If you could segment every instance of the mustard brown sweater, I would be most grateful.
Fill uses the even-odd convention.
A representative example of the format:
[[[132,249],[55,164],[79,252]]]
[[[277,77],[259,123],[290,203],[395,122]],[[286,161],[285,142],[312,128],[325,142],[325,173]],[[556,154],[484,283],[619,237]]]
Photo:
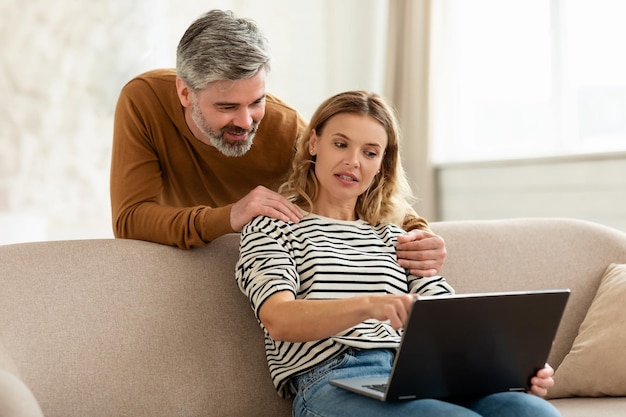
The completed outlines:
[[[291,167],[296,137],[306,128],[305,122],[296,111],[272,95],[267,95],[265,115],[260,124],[251,150],[241,157],[226,157],[215,148],[195,138],[186,123],[182,106],[177,96],[175,84],[176,72],[172,68],[147,72],[133,79],[123,87],[115,111],[110,183],[113,229],[116,237],[144,240],[186,248],[204,246],[217,237],[232,232],[229,216],[231,205],[260,184],[274,191],[286,179]]]

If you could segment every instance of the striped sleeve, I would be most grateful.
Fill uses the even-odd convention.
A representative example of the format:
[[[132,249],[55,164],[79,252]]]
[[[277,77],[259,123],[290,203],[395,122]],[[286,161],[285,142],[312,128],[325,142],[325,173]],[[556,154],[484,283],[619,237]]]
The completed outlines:
[[[240,256],[235,272],[236,280],[241,291],[248,297],[257,318],[259,309],[265,300],[275,293],[287,290],[295,294],[299,285],[299,280],[295,262],[292,256],[281,243],[282,239],[280,237],[282,233],[278,226],[269,222],[267,218],[258,217],[243,228],[240,246]]]
[[[417,277],[410,275],[409,278],[409,289],[410,293],[414,293],[420,295],[427,295],[431,296],[435,295],[454,294],[454,288],[447,282],[445,278],[441,276],[425,277]]]

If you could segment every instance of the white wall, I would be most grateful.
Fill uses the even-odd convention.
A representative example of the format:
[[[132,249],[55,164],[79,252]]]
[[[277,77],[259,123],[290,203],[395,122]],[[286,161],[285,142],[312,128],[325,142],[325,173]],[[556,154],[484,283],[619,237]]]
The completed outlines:
[[[572,217],[596,222],[626,231],[626,154],[612,154],[563,157],[502,162],[491,162],[441,165],[437,171],[437,185],[439,192],[439,216],[441,220],[489,219],[512,217]]]
[[[387,0],[262,0],[135,0],[31,0],[23,2],[0,0],[0,123],[0,244],[34,240],[112,237],[108,188],[113,112],[119,90],[132,76],[154,67],[174,67],[176,45],[188,25],[202,13],[212,8],[232,9],[236,14],[257,19],[269,39],[274,57],[268,87],[308,117],[324,98],[341,90],[360,88],[381,91],[384,62],[382,48],[385,44]]]
[[[296,107],[306,118],[325,97],[341,90],[363,88],[382,92],[388,0],[181,0],[31,0],[24,2],[0,0],[0,151],[0,244],[34,240],[112,237],[108,185],[113,111],[119,90],[129,78],[147,69],[174,65],[176,44],[186,27],[199,15],[210,8],[225,8],[257,20],[269,38],[274,57],[268,88]],[[544,160],[530,160],[508,164],[490,163],[441,165],[438,170],[439,210],[441,219],[497,218],[521,216],[567,216],[585,218],[626,230],[626,183],[626,156],[612,158]]]

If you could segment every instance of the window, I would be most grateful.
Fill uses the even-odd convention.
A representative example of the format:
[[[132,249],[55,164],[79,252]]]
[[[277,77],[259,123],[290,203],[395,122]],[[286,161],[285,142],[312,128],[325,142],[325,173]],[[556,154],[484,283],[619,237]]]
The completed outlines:
[[[431,136],[433,144],[433,161],[440,162],[519,158],[626,150],[626,54],[622,53],[626,30],[622,21],[626,13],[626,2],[620,0],[488,0],[446,0],[434,2],[431,80]]]

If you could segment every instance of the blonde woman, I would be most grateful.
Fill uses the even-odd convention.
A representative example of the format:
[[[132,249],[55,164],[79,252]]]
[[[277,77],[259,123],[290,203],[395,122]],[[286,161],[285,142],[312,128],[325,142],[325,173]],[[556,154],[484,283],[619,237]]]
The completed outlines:
[[[452,293],[453,289],[442,276],[420,277],[411,275],[398,264],[394,246],[398,237],[405,233],[400,226],[409,205],[410,192],[400,159],[398,126],[393,111],[379,95],[358,91],[337,94],[323,102],[314,114],[304,135],[299,138],[291,176],[279,191],[302,210],[303,217],[297,224],[262,216],[254,218],[242,231],[240,259],[236,268],[236,279],[242,291],[249,297],[252,307],[265,334],[266,353],[273,383],[281,397],[294,396],[294,416],[499,416],[558,416],[556,409],[538,396],[521,393],[498,393],[463,403],[430,399],[391,403],[381,402],[331,386],[328,381],[337,378],[388,375],[413,298],[418,294],[433,295]],[[551,367],[547,366],[533,379],[532,392],[545,396],[545,389],[553,384]]]

